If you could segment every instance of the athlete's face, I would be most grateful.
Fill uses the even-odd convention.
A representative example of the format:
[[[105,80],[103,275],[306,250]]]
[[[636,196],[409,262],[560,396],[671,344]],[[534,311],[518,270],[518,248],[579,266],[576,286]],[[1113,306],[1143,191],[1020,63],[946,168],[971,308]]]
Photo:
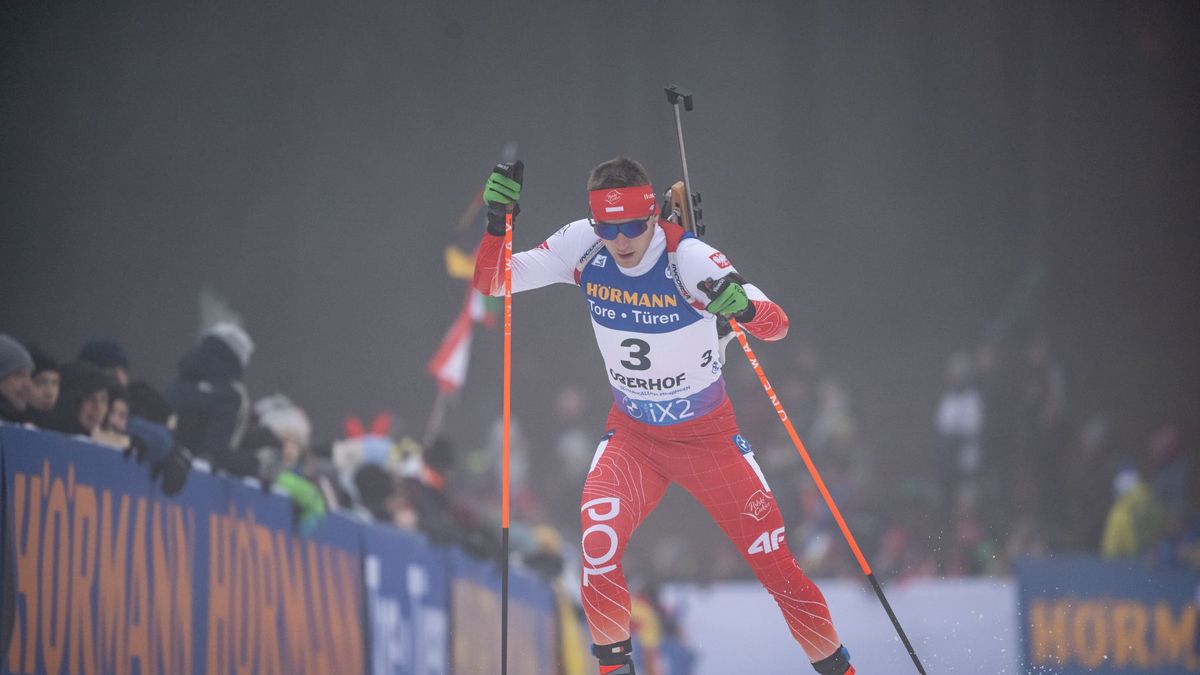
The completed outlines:
[[[656,228],[656,224],[652,217],[643,232],[633,237],[628,237],[621,227],[614,239],[602,239],[607,250],[620,267],[630,268],[639,264],[648,249]],[[638,221],[642,219],[629,219],[620,221],[612,221],[611,224],[618,225]]]

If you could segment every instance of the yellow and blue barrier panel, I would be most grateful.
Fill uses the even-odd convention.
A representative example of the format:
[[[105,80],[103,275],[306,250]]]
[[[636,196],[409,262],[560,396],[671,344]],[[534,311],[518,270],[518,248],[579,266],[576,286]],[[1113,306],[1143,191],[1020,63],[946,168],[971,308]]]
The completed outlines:
[[[297,534],[289,501],[246,483],[193,470],[184,491],[170,498],[160,493],[145,469],[113,450],[50,432],[0,425],[0,489],[3,505],[0,604],[0,674],[53,675],[64,673],[140,675],[278,674],[464,675],[490,671],[499,651],[499,571],[497,565],[472,559],[458,550],[433,546],[421,535],[330,514],[308,535]],[[555,673],[555,607],[552,589],[535,578],[514,570],[511,585],[510,673],[525,675]]]
[[[1191,572],[1150,569],[1138,563],[1109,561],[1092,558],[1052,558],[1024,561],[1017,566],[1021,628],[1023,672],[1051,675],[1073,675],[1085,673],[1116,673],[1132,675],[1175,675],[1200,672],[1197,600],[1200,576]]]

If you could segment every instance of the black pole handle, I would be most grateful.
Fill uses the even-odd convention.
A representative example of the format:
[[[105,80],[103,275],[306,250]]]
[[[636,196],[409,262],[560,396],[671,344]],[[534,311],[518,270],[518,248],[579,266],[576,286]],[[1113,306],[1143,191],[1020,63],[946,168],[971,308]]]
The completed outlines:
[[[675,84],[671,84],[664,88],[667,96],[668,102],[675,106],[681,97],[684,103],[684,108],[687,112],[693,110],[694,105],[692,92]]]

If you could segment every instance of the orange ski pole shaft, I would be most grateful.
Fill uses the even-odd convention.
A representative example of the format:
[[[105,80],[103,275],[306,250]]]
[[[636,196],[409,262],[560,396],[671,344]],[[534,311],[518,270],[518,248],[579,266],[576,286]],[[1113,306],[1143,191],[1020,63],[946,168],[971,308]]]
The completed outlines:
[[[747,336],[735,319],[730,318],[729,323],[752,367],[757,375],[777,413],[833,516],[844,537],[886,611],[915,665],[918,672],[924,675],[926,672],[868,563],[826,486],[819,472],[803,444],[750,345]]]
[[[512,215],[511,210],[506,215],[506,229],[504,251],[505,294],[504,299],[504,353],[503,376],[503,414],[502,473],[502,526],[506,531],[509,527],[510,507],[510,436],[511,422],[512,308]]]
[[[502,536],[502,594],[501,649],[501,675],[507,675],[509,573],[508,569],[509,551],[510,499],[510,443],[511,409],[512,275],[512,244],[513,216],[511,205],[507,210],[505,220],[504,267],[505,295],[504,300],[503,392],[502,417],[502,495],[501,514]]]
[[[502,538],[501,581],[501,675],[507,675],[508,637],[509,574],[510,476],[511,396],[512,350],[512,291],[513,229],[515,202],[509,202],[505,209],[505,220],[503,253],[504,307],[502,448],[502,493],[501,516]],[[495,171],[517,183],[517,194],[523,177],[523,162],[519,161],[497,165]]]

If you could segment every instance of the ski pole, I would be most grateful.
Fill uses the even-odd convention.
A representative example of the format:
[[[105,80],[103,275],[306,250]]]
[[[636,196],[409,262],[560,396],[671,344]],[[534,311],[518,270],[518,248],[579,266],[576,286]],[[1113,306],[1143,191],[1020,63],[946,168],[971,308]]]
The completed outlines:
[[[868,579],[920,674],[926,675],[926,672],[877,580],[819,473],[773,389],[738,322],[731,317],[729,321],[731,332],[735,335],[801,457],[859,564]],[[674,109],[675,119],[685,184],[684,208],[687,214],[686,220],[695,235],[703,235],[703,229],[696,220],[684,148],[679,103],[683,102],[685,110],[690,111],[694,108],[693,93],[674,84],[665,87],[668,101]]]
[[[512,242],[515,204],[510,202],[505,208],[505,225],[503,250],[504,278],[504,317],[502,421],[502,486],[501,523],[502,528],[501,589],[501,675],[507,675],[508,637],[509,569],[510,548],[509,539],[510,511],[510,461],[511,405],[512,337]],[[498,165],[496,170],[519,184],[523,181],[523,162],[519,161]]]
[[[504,333],[502,443],[502,563],[501,675],[507,675],[508,627],[510,482],[511,379],[512,299],[512,250],[513,208],[511,204],[506,208],[505,223],[504,266],[505,291],[504,300]]]

